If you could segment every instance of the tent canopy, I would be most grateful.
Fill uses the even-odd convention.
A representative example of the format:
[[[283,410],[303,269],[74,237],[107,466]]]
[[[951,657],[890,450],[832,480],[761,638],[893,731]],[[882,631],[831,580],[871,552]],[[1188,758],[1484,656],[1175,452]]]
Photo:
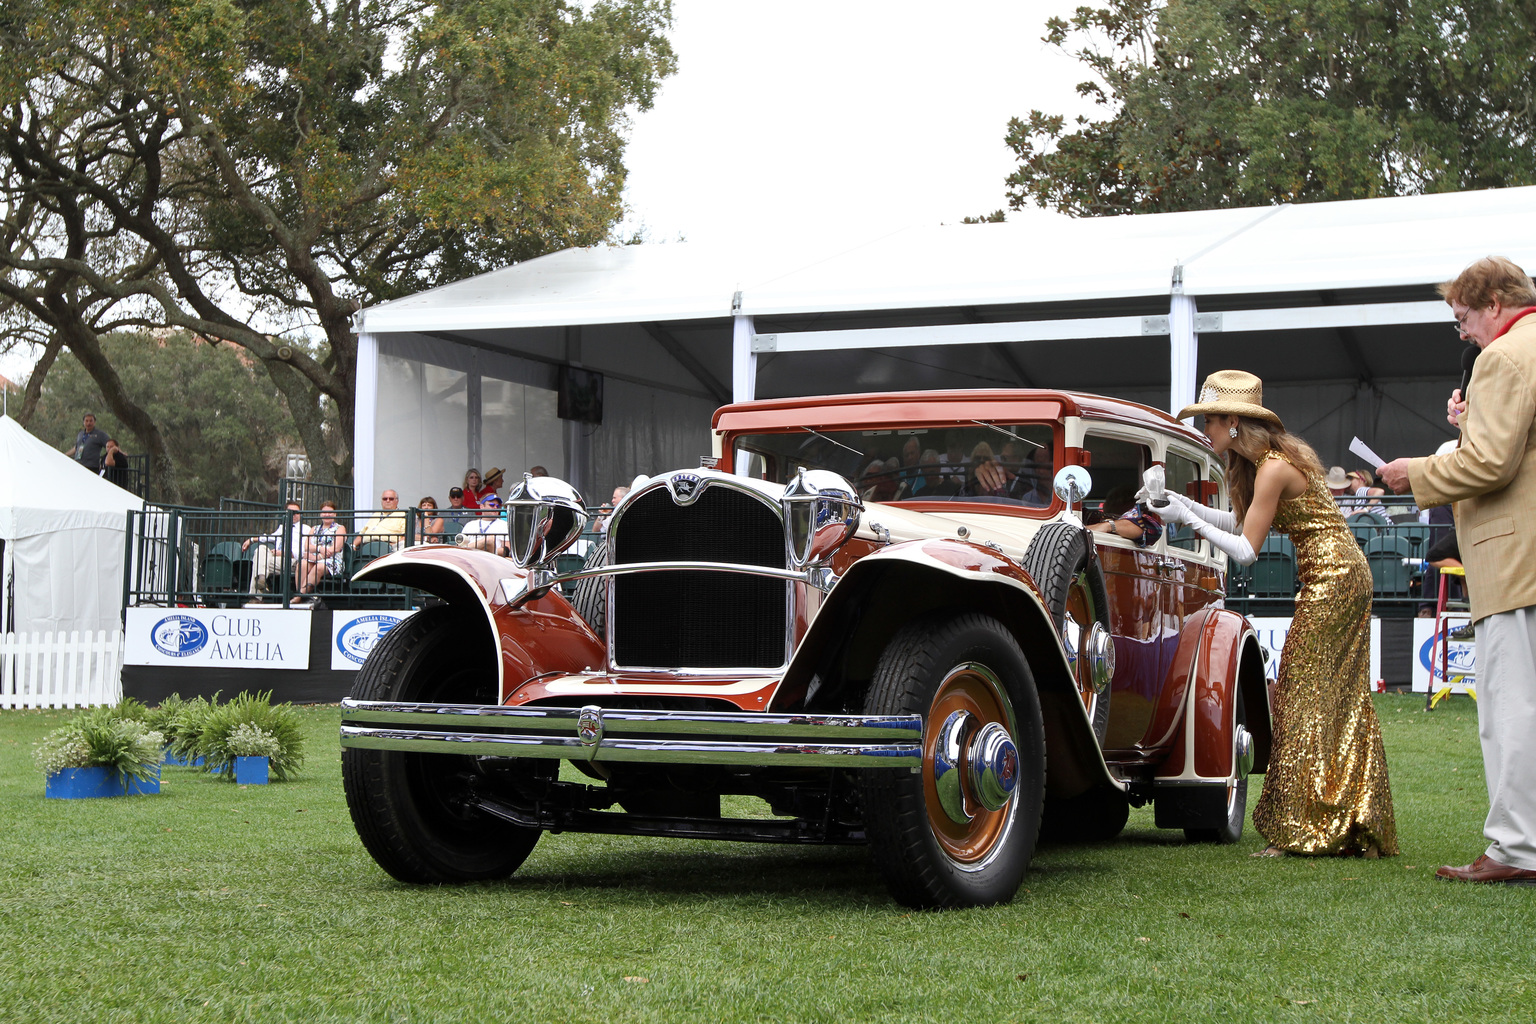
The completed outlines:
[[[85,469],[32,435],[9,416],[0,416],[0,545],[5,549],[0,567],[0,632],[113,630],[120,627],[126,511],[144,507],[140,498]]]
[[[680,243],[568,250],[362,311],[356,450],[359,487],[394,472],[390,453],[374,449],[374,380],[381,357],[448,366],[468,352],[530,366],[526,381],[568,365],[604,373],[619,401],[600,427],[566,433],[566,475],[601,485],[691,461],[708,441],[682,428],[705,407],[745,399],[923,388],[1043,387],[1100,393],[1174,411],[1193,399],[1199,380],[1217,368],[1242,367],[1264,378],[1268,402],[1330,462],[1346,462],[1349,439],[1358,434],[1386,455],[1428,453],[1451,433],[1440,409],[1460,375],[1460,345],[1435,287],[1481,256],[1499,254],[1536,269],[1536,240],[1526,228],[1536,214],[1536,187],[1259,208],[1081,219],[1028,210],[1001,224],[918,227],[853,240],[786,232],[774,239],[744,238],[734,245]],[[469,413],[470,451],[495,462],[494,440]],[[641,423],[617,419],[632,412],[660,424],[655,444],[644,440]]]

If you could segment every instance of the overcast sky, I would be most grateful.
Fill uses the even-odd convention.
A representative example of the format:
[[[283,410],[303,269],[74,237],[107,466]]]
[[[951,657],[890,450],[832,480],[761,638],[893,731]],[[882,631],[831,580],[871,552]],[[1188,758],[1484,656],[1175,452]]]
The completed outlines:
[[[1073,9],[1073,0],[951,0],[946,4],[905,0],[782,0],[753,4],[738,0],[674,0],[673,43],[680,71],[664,83],[653,109],[635,116],[628,154],[627,231],[643,227],[651,241],[736,239],[797,234],[867,235],[913,224],[951,223],[1006,206],[1003,180],[1016,164],[1003,140],[1008,119],[1035,109],[1071,113],[1085,108],[1073,91],[1086,69],[1040,42],[1046,18]],[[0,373],[15,379],[27,372],[31,360],[0,358]]]
[[[1086,69],[1040,42],[1046,18],[1076,5],[1058,0],[954,0],[947,4],[901,0],[786,0],[764,5],[716,0],[674,0],[673,40],[680,71],[664,83],[654,108],[636,116],[628,154],[630,226],[643,225],[652,240],[740,238],[785,230],[855,232],[914,224],[950,223],[1006,206],[1003,180],[1016,164],[1003,140],[1009,118],[1037,108],[1056,113],[1084,109],[1073,89]]]

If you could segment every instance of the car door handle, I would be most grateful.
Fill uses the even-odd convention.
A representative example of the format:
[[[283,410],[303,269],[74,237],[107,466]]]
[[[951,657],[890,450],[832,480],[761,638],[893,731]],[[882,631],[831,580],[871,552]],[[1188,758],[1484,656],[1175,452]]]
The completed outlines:
[[[1171,574],[1175,571],[1183,568],[1183,563],[1179,561],[1159,560],[1156,564],[1156,568],[1159,573],[1167,574]]]

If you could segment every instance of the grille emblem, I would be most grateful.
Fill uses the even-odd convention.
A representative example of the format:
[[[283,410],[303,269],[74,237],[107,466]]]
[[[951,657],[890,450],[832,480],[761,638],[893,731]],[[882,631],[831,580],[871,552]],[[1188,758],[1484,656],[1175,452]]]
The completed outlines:
[[[691,504],[703,491],[706,481],[697,474],[689,473],[676,473],[667,479],[666,483],[675,503],[680,506]]]
[[[591,747],[598,745],[601,741],[603,733],[602,711],[600,707],[590,705],[580,708],[577,724],[577,734],[580,741],[583,745]]]

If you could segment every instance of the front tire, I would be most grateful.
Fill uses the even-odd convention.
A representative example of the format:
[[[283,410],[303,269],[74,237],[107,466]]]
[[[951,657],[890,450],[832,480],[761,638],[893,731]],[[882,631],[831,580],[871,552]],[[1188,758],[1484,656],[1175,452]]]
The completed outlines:
[[[899,631],[883,651],[865,703],[866,714],[923,714],[923,763],[919,772],[875,768],[861,772],[860,783],[865,826],[874,862],[896,901],[917,908],[981,906],[1009,901],[1017,891],[1036,845],[1044,794],[1045,746],[1042,717],[1031,670],[1014,637],[996,620],[977,613],[918,620]],[[997,792],[979,792],[970,774],[940,750],[951,739],[958,749],[972,751],[985,739],[997,740],[1004,729],[1016,755],[1012,793],[996,808]]]
[[[354,748],[342,749],[344,791],[353,821],[364,846],[384,870],[400,881],[412,883],[455,883],[506,878],[522,864],[539,838],[540,830],[517,826],[476,811],[471,787],[482,777],[474,757]],[[359,672],[350,695],[355,699],[441,703],[495,703],[495,669],[482,627],[449,605],[417,611],[385,635]]]

